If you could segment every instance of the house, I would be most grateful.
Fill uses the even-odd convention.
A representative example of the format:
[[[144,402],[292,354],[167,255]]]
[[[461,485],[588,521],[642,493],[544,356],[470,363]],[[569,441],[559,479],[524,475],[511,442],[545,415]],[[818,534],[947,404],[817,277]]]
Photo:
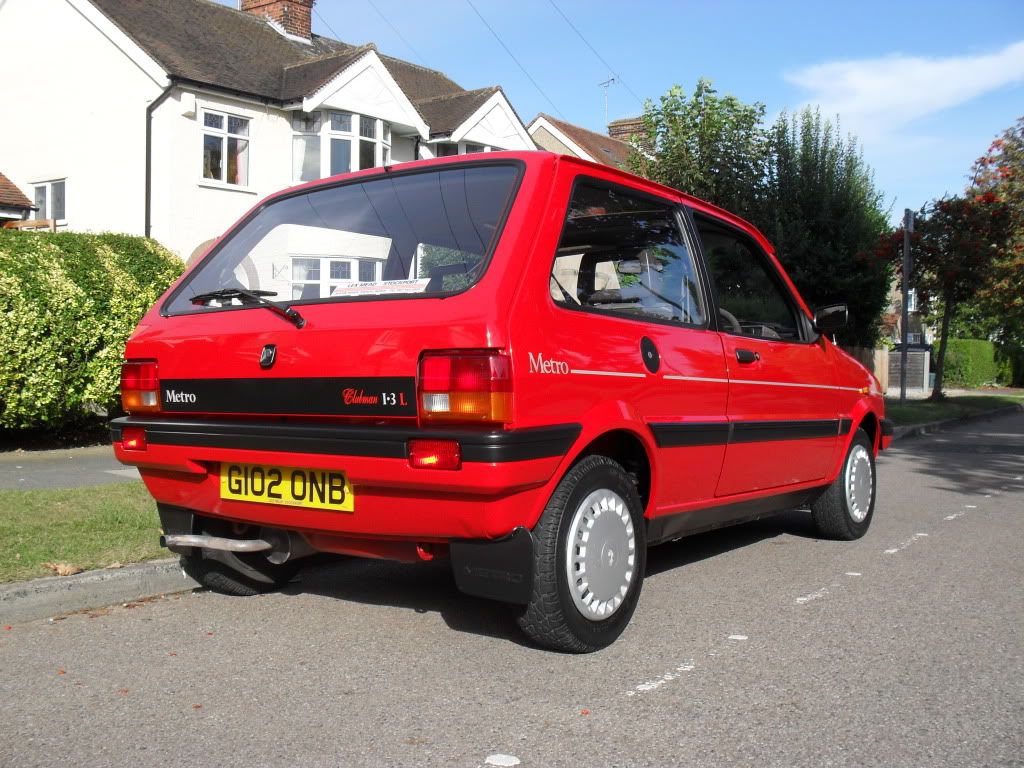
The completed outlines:
[[[379,53],[372,44],[356,46],[311,33],[312,0],[240,0],[238,10],[207,0],[8,0],[0,3],[0,65],[7,72],[32,70],[17,96],[17,108],[0,121],[0,154],[9,177],[57,227],[79,230],[111,230],[152,236],[186,259],[268,194],[287,186],[338,173],[436,156],[505,149],[535,149],[530,136],[500,87],[466,90],[442,73]]]
[[[541,113],[528,125],[527,130],[538,148],[583,159],[601,163],[621,169],[626,169],[628,158],[633,149],[629,143]]]
[[[9,221],[25,220],[35,208],[25,194],[7,178],[4,174],[0,173],[0,226]]]

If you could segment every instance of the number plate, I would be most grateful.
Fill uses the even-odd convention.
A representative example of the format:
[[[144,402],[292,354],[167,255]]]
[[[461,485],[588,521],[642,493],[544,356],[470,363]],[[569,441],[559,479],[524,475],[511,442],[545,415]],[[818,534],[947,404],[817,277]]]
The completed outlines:
[[[354,495],[352,487],[344,473],[336,470],[293,468],[259,465],[224,463],[220,469],[220,498],[226,499],[345,512],[354,512]]]

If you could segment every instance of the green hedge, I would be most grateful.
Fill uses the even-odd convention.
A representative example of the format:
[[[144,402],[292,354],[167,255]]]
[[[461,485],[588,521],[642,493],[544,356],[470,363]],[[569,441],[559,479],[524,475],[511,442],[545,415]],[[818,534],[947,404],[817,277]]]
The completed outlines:
[[[125,341],[142,315],[183,270],[183,262],[153,240],[118,234],[41,233],[0,230],[0,428],[57,428],[116,405],[119,373]]]
[[[952,385],[968,387],[977,387],[996,384],[1008,384],[1010,376],[1006,367],[999,364],[996,359],[996,345],[989,340],[950,338],[948,342],[945,363],[944,381]]]

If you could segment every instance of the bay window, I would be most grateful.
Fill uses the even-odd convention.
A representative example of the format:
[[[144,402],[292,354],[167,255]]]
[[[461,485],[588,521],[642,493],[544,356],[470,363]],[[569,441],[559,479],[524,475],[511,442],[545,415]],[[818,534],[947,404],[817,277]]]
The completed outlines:
[[[40,220],[51,219],[62,223],[66,218],[65,192],[66,184],[65,179],[33,183],[34,204],[38,209],[33,218]]]
[[[297,113],[293,116],[293,178],[295,182],[309,181],[329,176],[391,164],[391,127],[387,122],[370,116],[332,110],[323,112]]]

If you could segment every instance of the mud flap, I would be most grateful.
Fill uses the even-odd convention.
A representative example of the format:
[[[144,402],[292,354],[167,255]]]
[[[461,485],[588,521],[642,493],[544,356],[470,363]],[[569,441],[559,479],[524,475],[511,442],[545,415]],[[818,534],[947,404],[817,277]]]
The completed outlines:
[[[510,603],[527,604],[532,594],[534,547],[532,535],[529,530],[520,527],[504,538],[492,540],[453,541],[450,545],[451,563],[457,587],[466,594]]]
[[[163,534],[194,534],[194,513],[189,509],[158,503],[157,506]],[[167,547],[170,551],[180,555],[187,555],[193,552],[193,547]],[[161,536],[161,546],[165,546],[163,536]]]

